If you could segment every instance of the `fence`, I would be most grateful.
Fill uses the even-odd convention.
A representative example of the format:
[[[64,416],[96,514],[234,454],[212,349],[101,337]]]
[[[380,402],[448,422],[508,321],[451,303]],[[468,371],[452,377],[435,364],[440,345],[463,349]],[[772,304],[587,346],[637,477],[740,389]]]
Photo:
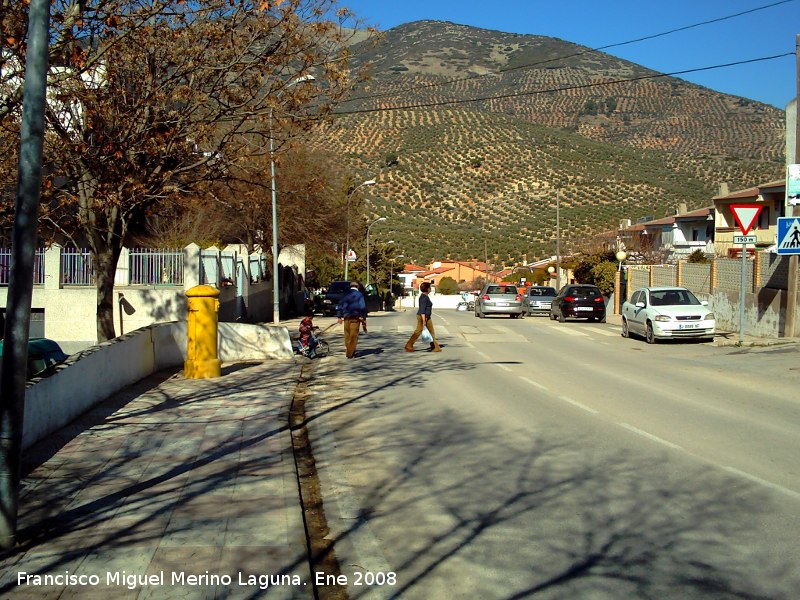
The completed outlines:
[[[244,246],[201,249],[193,243],[183,249],[159,249],[123,248],[118,260],[114,284],[114,321],[116,333],[121,334],[157,322],[186,320],[186,290],[202,283],[219,288],[219,322],[247,321],[256,323],[269,321],[273,314],[273,284],[278,285],[279,312],[285,317],[302,309],[305,252],[303,247],[288,247],[280,265],[279,278],[271,277],[271,258],[259,253],[250,254]],[[55,246],[37,251],[31,312],[33,332],[38,336],[50,337],[68,345],[68,351],[85,348],[93,344],[97,336],[97,298],[95,268],[90,252],[85,249]],[[0,249],[0,278],[0,313],[6,305],[10,249]]]
[[[9,248],[0,248],[0,286],[8,286],[10,279],[12,260],[12,250]],[[33,285],[43,285],[45,278],[45,263],[44,258],[45,254],[43,249],[37,249],[34,260],[34,268]]]
[[[738,332],[739,297],[741,290],[742,258],[717,258],[708,263],[687,263],[681,260],[675,265],[631,265],[627,267],[628,280],[626,290],[626,299],[638,288],[652,286],[682,286],[712,303],[719,325]],[[745,272],[746,332],[767,337],[777,337],[782,334],[786,318],[789,264],[789,257],[761,252],[745,261]]]

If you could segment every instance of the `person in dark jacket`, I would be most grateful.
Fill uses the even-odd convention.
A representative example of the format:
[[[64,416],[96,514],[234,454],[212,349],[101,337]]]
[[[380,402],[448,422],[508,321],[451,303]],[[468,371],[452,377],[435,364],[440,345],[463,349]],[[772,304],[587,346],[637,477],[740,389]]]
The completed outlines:
[[[359,334],[359,330],[362,325],[366,332],[366,319],[367,315],[365,299],[359,288],[358,282],[351,282],[349,292],[341,298],[337,307],[337,313],[338,323],[344,323],[344,330],[346,353],[347,358],[353,358],[355,355]]]
[[[432,314],[432,302],[429,297],[429,294],[431,286],[429,282],[423,282],[420,286],[420,290],[419,307],[417,313],[417,325],[416,329],[411,336],[405,346],[406,352],[414,352],[413,345],[421,334],[425,327],[433,338],[430,344],[430,350],[434,352],[441,352],[441,349],[436,338],[434,327],[431,320]]]

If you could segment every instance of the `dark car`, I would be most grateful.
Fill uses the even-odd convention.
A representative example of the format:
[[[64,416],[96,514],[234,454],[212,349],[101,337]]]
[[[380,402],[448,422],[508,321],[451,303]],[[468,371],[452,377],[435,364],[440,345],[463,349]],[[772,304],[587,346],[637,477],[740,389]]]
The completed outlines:
[[[606,322],[606,312],[605,299],[601,291],[597,286],[586,284],[570,284],[563,287],[551,303],[550,318],[563,323],[566,318],[585,318],[592,321]]]
[[[26,378],[43,377],[53,374],[55,371],[54,367],[67,359],[68,355],[63,352],[57,342],[46,338],[31,338],[28,343],[28,357]],[[0,357],[2,357],[3,351],[4,341],[0,339]]]
[[[321,295],[321,301],[320,305],[322,314],[325,316],[335,316],[337,306],[340,300],[350,289],[350,281],[333,281],[328,287],[326,292]]]
[[[523,306],[526,315],[541,314],[549,314],[552,302],[557,295],[555,288],[547,286],[530,286],[523,297]]]
[[[325,316],[335,316],[338,304],[342,297],[350,291],[350,282],[346,281],[334,281],[330,285],[325,293],[321,296],[320,311]],[[374,285],[370,285],[365,288],[361,286],[358,287],[364,295],[367,312],[373,312],[382,310],[383,306],[383,301],[377,289]]]

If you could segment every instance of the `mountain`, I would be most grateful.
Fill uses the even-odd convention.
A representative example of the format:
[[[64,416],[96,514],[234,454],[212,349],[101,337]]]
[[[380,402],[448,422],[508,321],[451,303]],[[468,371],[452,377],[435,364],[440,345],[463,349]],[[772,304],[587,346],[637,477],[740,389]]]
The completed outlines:
[[[421,263],[432,258],[480,259],[486,254],[508,264],[553,253],[558,191],[563,250],[583,247],[594,233],[615,227],[621,219],[666,216],[683,202],[691,209],[709,205],[722,181],[734,189],[783,177],[784,111],[751,100],[726,95],[671,77],[666,77],[633,63],[565,41],[542,36],[511,34],[436,21],[419,21],[385,31],[379,44],[358,43],[352,49],[355,66],[368,65],[372,74],[370,82],[339,107],[320,143],[344,156],[358,181],[375,177],[380,185],[368,189],[372,217],[387,216],[371,233],[395,240],[401,252]]]

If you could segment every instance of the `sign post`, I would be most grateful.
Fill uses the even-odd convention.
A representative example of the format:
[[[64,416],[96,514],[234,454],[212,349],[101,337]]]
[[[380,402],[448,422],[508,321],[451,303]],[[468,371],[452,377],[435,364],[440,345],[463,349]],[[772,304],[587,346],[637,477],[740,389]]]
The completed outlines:
[[[730,207],[742,233],[742,236],[734,236],[733,243],[741,243],[741,280],[739,310],[739,346],[743,345],[744,333],[745,299],[747,257],[747,252],[746,248],[748,243],[756,243],[758,237],[754,235],[748,235],[748,233],[755,223],[762,208],[762,205],[731,205]]]

